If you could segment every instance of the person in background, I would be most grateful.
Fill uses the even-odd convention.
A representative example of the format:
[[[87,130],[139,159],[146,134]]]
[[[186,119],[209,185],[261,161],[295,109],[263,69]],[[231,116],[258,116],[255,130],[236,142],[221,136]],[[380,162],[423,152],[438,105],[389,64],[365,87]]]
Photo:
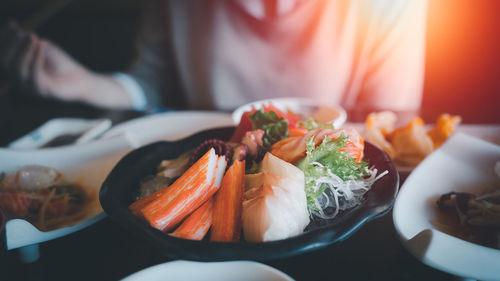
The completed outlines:
[[[326,104],[341,105],[347,110],[351,120],[361,120],[371,111],[390,110],[396,112],[403,121],[417,114],[421,103],[423,89],[427,1],[357,0],[348,1],[320,0],[215,0],[199,1],[151,0],[146,3],[137,48],[138,58],[127,71],[110,74],[97,73],[85,68],[54,44],[31,33],[24,32],[13,23],[0,33],[0,71],[9,85],[19,91],[67,101],[79,101],[104,108],[152,111],[167,107],[174,108],[231,110],[245,103],[259,99],[279,97],[306,97],[315,99]]]

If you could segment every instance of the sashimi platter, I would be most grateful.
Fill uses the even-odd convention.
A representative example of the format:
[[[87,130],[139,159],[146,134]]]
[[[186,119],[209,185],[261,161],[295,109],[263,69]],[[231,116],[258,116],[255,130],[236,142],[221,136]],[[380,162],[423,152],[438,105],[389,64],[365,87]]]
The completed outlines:
[[[202,260],[256,259],[260,260],[273,259],[309,251],[342,241],[368,221],[384,214],[391,208],[398,189],[399,179],[393,164],[387,154],[362,139],[356,130],[349,128],[334,128],[332,124],[324,124],[290,111],[282,111],[271,105],[258,109],[253,109],[243,114],[238,126],[207,130],[176,142],[157,142],[132,151],[120,161],[107,178],[100,191],[101,204],[110,217],[152,243],[169,257]]]

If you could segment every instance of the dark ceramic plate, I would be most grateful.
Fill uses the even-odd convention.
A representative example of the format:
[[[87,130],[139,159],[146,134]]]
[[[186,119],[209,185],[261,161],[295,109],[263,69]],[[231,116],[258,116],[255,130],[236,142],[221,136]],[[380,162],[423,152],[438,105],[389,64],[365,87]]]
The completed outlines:
[[[228,139],[234,130],[234,126],[204,131],[179,141],[173,142],[158,142],[136,149],[121,159],[108,176],[100,189],[100,199],[103,209],[111,218],[137,235],[153,244],[157,249],[170,258],[206,261],[235,260],[247,259],[252,260],[269,260],[287,257],[315,250],[345,240],[365,223],[387,213],[393,205],[398,190],[399,176],[389,156],[385,153],[369,143],[365,145],[365,159],[380,171],[388,171],[389,173],[377,181],[366,195],[366,199],[363,204],[345,213],[333,220],[320,220],[313,224],[309,225],[304,233],[287,239],[262,243],[226,243],[203,241],[192,241],[172,237],[150,226],[145,222],[132,215],[127,208],[133,201],[139,187],[140,181],[146,176],[155,173],[157,166],[161,160],[175,158],[183,152],[197,146],[204,140],[213,138]]]

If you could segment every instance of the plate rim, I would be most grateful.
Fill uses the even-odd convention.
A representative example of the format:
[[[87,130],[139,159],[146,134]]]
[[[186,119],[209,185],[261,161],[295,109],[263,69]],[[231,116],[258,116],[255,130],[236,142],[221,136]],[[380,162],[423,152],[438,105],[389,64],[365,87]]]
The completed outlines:
[[[258,267],[262,270],[270,271],[276,277],[280,277],[284,281],[294,281],[294,279],[284,272],[280,270],[269,265],[254,261],[250,260],[240,260],[224,261],[208,262],[204,262],[185,260],[174,260],[150,266],[133,273],[120,280],[125,281],[130,281],[145,280],[139,278],[147,278],[150,271],[162,271],[163,268],[186,264],[192,266],[196,266],[201,264],[208,265],[236,264],[241,265],[249,265]]]
[[[157,113],[136,118],[120,123],[112,127],[102,135],[100,139],[108,139],[120,134],[128,133],[133,134],[134,132],[127,131],[127,128],[133,128],[141,124],[150,122],[169,121],[165,119],[182,118],[187,116],[192,117],[207,117],[220,119],[221,123],[225,119],[231,122],[231,115],[226,112],[222,112],[203,110],[186,110],[180,111],[172,110],[164,112]],[[195,133],[196,131],[191,133],[184,137],[174,137],[173,140],[183,139]],[[140,146],[150,144],[159,140],[149,140]],[[178,132],[184,134],[183,132]],[[170,139],[172,137],[167,137]]]

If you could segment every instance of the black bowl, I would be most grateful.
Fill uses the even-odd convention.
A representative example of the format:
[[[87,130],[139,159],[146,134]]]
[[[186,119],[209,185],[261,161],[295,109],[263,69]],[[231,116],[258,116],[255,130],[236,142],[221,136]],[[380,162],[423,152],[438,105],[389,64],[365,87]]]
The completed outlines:
[[[121,159],[108,176],[102,186],[100,192],[100,202],[105,212],[114,220],[142,238],[152,243],[156,249],[170,258],[206,261],[237,260],[243,259],[256,260],[267,260],[283,258],[315,250],[345,240],[365,223],[387,213],[393,205],[399,187],[399,176],[391,160],[387,154],[369,143],[365,145],[365,159],[380,171],[388,171],[389,173],[377,181],[366,195],[366,200],[360,205],[332,220],[320,220],[308,226],[304,233],[287,239],[269,242],[257,243],[242,242],[236,243],[225,243],[205,241],[193,241],[172,237],[152,227],[147,223],[132,215],[127,208],[133,201],[138,190],[140,181],[147,175],[154,174],[157,166],[161,160],[175,158],[185,151],[194,148],[204,140],[214,138],[226,140],[233,134],[234,126],[203,131],[179,141],[173,142],[160,141],[134,150]]]

